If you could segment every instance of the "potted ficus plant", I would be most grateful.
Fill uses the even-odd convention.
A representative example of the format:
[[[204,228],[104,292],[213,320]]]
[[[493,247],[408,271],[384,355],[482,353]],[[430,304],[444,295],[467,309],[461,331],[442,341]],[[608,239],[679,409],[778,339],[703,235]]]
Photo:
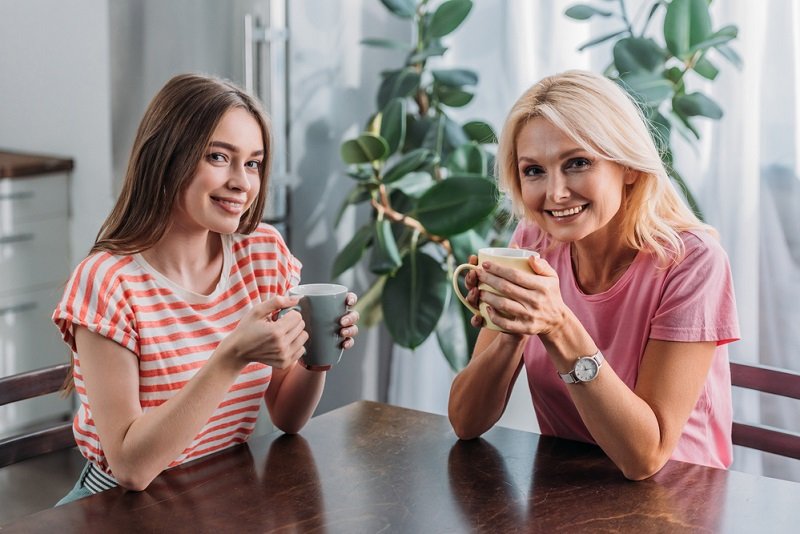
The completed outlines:
[[[452,368],[458,370],[468,362],[477,333],[468,323],[468,315],[452,295],[450,280],[454,266],[463,262],[501,230],[501,212],[495,179],[492,174],[495,133],[488,123],[476,119],[461,124],[449,116],[453,109],[469,105],[479,80],[476,72],[461,68],[434,68],[435,58],[448,52],[444,39],[459,27],[472,9],[472,0],[380,0],[389,11],[412,25],[412,42],[401,42],[378,38],[364,39],[363,45],[404,51],[404,64],[383,72],[376,100],[376,111],[368,117],[363,133],[342,143],[341,154],[354,185],[336,219],[337,225],[348,206],[366,203],[370,208],[370,218],[338,254],[332,267],[334,277],[363,262],[375,276],[374,284],[361,297],[359,304],[363,325],[370,326],[383,321],[396,344],[414,349],[433,334]]]
[[[655,0],[641,3],[641,13],[645,15],[635,20],[630,17],[625,0],[607,0],[602,3],[573,5],[566,10],[565,15],[576,20],[586,20],[596,17],[608,17],[619,21],[619,29],[591,40],[578,48],[583,50],[614,39],[613,58],[604,73],[619,83],[640,102],[650,123],[652,133],[662,149],[663,158],[672,177],[681,188],[693,209],[700,215],[699,207],[679,172],[673,168],[672,132],[676,131],[692,144],[701,138],[694,119],[702,117],[718,120],[723,116],[723,111],[715,101],[701,91],[690,91],[686,81],[693,77],[714,81],[719,73],[715,56],[723,58],[737,67],[741,68],[741,59],[729,43],[738,36],[738,28],[732,24],[714,30],[709,9],[710,0]],[[663,17],[662,32],[651,31],[651,23]]]

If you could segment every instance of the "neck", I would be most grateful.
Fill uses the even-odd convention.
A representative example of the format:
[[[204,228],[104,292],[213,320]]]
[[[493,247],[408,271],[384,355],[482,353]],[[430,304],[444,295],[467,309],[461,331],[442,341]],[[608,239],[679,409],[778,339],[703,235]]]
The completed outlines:
[[[600,246],[582,242],[575,242],[570,244],[571,260],[577,282],[582,291],[588,294],[595,294],[603,292],[611,288],[622,276],[635,259],[638,251],[623,243],[606,241]]]
[[[169,232],[155,245],[141,254],[151,266],[172,281],[185,288],[198,293],[205,294],[212,292],[218,282],[223,262],[223,258],[221,236],[217,233],[207,231],[202,233],[190,234]]]

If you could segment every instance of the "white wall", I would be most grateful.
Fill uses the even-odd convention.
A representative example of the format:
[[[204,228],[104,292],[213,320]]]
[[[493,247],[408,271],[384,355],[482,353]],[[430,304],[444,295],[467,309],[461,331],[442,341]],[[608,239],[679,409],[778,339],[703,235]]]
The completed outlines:
[[[24,1],[0,0],[0,148],[72,157],[76,162],[72,177],[71,200],[72,217],[71,234],[72,263],[83,257],[93,242],[98,229],[111,207],[111,173],[108,34],[108,15],[107,0],[28,0]]]

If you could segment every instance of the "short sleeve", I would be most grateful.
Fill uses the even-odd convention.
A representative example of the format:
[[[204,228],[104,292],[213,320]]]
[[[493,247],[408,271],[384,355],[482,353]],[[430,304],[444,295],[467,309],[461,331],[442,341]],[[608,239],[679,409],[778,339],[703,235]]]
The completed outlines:
[[[686,250],[685,256],[679,264],[671,268],[665,280],[660,301],[652,320],[650,338],[674,341],[716,341],[718,345],[738,340],[740,336],[731,271],[727,256],[719,243],[710,236],[687,233],[685,238]]]
[[[283,295],[292,287],[300,284],[302,266],[301,262],[291,254],[283,238],[277,230],[270,225],[261,223],[253,233],[245,236],[236,235],[240,242],[234,245],[234,253],[238,262],[243,255],[247,257],[247,261],[255,274],[262,296],[278,294]]]
[[[133,259],[129,256],[117,257],[107,253],[97,253],[83,260],[76,268],[66,286],[64,293],[51,318],[59,329],[64,340],[73,352],[77,352],[75,341],[75,326],[82,326],[101,336],[112,340],[139,356],[138,335],[135,328],[135,317],[119,272]]]

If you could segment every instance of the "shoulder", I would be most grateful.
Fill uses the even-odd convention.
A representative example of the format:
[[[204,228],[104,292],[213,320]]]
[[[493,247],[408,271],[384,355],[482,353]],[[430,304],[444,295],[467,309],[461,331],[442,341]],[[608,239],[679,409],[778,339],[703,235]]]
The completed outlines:
[[[728,265],[728,258],[726,253],[718,239],[709,232],[701,230],[694,230],[681,232],[680,237],[684,245],[684,255],[679,261],[680,264],[714,263],[722,265]]]
[[[536,224],[526,219],[522,219],[518,223],[511,239],[511,244],[524,248],[529,248],[542,249],[547,248],[550,244],[550,240],[547,234]]]
[[[110,282],[121,279],[126,275],[137,269],[136,264],[132,255],[117,255],[107,252],[97,252],[91,254],[82,260],[75,268],[72,275],[71,281],[90,286],[101,285],[108,286]]]

